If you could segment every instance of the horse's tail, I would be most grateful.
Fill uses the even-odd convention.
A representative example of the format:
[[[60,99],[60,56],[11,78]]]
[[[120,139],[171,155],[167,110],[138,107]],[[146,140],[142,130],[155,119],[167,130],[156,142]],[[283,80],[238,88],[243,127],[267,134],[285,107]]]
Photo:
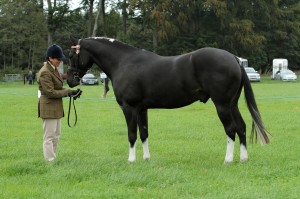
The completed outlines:
[[[245,70],[243,66],[241,66],[242,78],[242,83],[244,87],[244,91],[245,99],[248,109],[249,110],[252,117],[253,122],[252,123],[252,127],[250,139],[252,143],[253,143],[254,136],[255,138],[256,143],[258,137],[260,141],[261,139],[262,144],[267,144],[270,142],[269,135],[270,135],[266,129],[265,128],[262,120],[257,106],[252,88],[249,80]]]

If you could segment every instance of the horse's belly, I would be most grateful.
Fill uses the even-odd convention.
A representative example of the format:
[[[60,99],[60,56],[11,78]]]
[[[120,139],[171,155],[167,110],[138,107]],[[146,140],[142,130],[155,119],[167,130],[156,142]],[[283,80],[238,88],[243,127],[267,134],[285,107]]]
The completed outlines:
[[[183,107],[191,104],[194,102],[199,100],[199,98],[195,96],[187,98],[185,95],[185,97],[181,96],[175,96],[171,97],[167,97],[155,98],[151,98],[145,99],[143,104],[147,105],[146,106],[146,108],[164,108],[168,109],[177,108]]]

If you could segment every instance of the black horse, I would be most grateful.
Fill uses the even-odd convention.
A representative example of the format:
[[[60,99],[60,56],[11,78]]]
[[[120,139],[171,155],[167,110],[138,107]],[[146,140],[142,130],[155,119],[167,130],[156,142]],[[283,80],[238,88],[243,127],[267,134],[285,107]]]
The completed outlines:
[[[246,147],[246,126],[238,108],[238,102],[243,86],[247,105],[253,120],[251,138],[258,136],[264,145],[269,142],[268,132],[265,129],[258,110],[250,83],[243,67],[239,65],[236,57],[232,54],[224,50],[213,48],[203,48],[183,55],[164,57],[143,49],[139,49],[121,42],[114,39],[98,37],[94,38],[76,39],[71,36],[72,48],[70,54],[70,65],[67,82],[70,87],[74,87],[78,85],[81,78],[94,63],[100,67],[107,75],[111,80],[117,102],[120,106],[125,116],[128,128],[129,150],[128,162],[134,162],[136,159],[135,149],[137,137],[137,127],[139,128],[140,138],[143,144],[143,159],[150,159],[150,155],[148,147],[148,125],[147,110],[151,108],[166,108],[168,109],[186,106],[198,100],[206,104],[210,97],[216,107],[218,115],[223,125],[228,138],[225,162],[229,163],[233,161],[234,145],[236,132],[240,140],[240,160],[244,161],[248,160],[248,155]]]

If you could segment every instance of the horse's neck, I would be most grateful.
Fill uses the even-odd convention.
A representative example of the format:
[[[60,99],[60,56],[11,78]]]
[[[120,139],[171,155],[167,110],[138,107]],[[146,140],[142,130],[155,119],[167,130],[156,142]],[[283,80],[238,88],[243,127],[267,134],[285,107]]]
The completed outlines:
[[[93,55],[93,58],[96,65],[97,65],[109,76],[111,76],[113,72],[117,70],[121,66],[124,59],[124,58],[129,56],[133,53],[132,52],[137,50],[139,49],[117,42],[116,43],[112,42],[110,43],[107,41],[100,42],[102,41],[95,42],[95,40],[92,46],[92,43],[89,50]]]

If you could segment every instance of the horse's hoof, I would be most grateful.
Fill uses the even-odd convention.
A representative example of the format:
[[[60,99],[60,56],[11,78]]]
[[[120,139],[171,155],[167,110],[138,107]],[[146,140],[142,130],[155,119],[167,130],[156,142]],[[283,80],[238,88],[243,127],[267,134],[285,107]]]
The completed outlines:
[[[234,161],[232,160],[228,161],[230,160],[224,160],[224,164],[230,164]]]
[[[228,156],[230,157],[225,157],[224,164],[229,164],[233,162],[233,156]]]
[[[150,160],[150,157],[143,157],[143,159],[147,161]]]
[[[128,163],[131,164],[135,162],[137,160],[133,159],[128,159]]]
[[[244,163],[242,162],[247,162],[248,160],[248,158],[242,158],[244,159],[240,159],[240,162]]]

